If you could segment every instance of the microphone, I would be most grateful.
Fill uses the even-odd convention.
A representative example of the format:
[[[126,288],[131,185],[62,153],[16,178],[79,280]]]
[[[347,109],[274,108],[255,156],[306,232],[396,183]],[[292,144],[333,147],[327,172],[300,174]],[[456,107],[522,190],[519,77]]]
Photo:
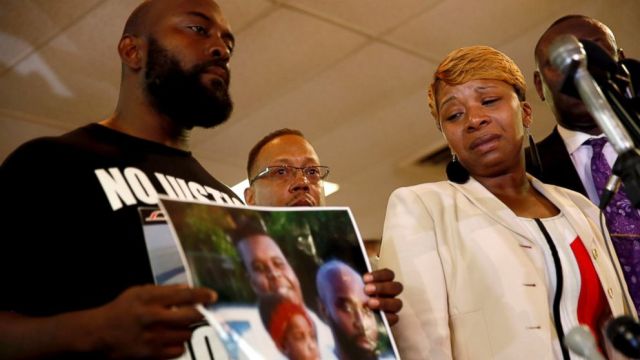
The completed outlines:
[[[602,91],[588,71],[586,65],[586,55],[582,44],[573,35],[561,35],[550,46],[550,63],[565,76],[565,81],[572,79],[585,106],[599,127],[604,133],[619,156],[612,172],[621,177],[625,185],[625,190],[631,202],[636,208],[640,207],[640,153],[635,149],[633,140],[605,97]]]
[[[629,78],[627,73],[620,73],[624,67],[620,67],[612,57],[600,46],[596,43],[585,39],[580,39],[579,41],[584,50],[586,58],[586,67],[589,73],[592,75],[598,86],[606,84],[609,79],[615,79],[617,84],[625,80],[627,84],[621,88],[628,88]],[[575,85],[568,77],[562,85],[561,92],[573,97],[580,98]]]
[[[587,59],[587,67],[591,74],[599,81],[599,78],[614,77],[618,76],[628,78],[629,76],[625,69],[621,68],[620,66],[609,53],[596,43],[585,39],[580,39],[579,41],[583,46]]]
[[[619,316],[609,321],[606,326],[605,333],[608,339],[616,350],[627,357],[636,359],[640,357],[640,324],[631,317],[629,316]]]
[[[566,335],[564,341],[567,348],[576,354],[588,360],[603,360],[605,359],[598,349],[593,335],[588,327],[583,325],[572,328]]]
[[[573,78],[576,87],[581,98],[598,125],[605,134],[616,152],[620,154],[633,149],[633,143],[626,129],[623,127],[595,81],[586,68],[586,54],[583,45],[572,35],[560,35],[550,46],[550,56],[551,64],[563,74],[567,80]]]
[[[635,59],[622,59],[621,63],[627,70],[630,75],[630,80],[633,91],[632,98],[635,98],[636,101],[640,101],[640,61]],[[640,108],[640,106],[637,107]]]
[[[586,55],[587,63],[586,67],[602,91],[610,105],[611,105],[618,119],[627,131],[633,140],[636,147],[640,146],[640,99],[636,98],[637,83],[634,86],[633,79],[628,68],[633,67],[633,60],[623,60],[618,62],[609,53],[596,43],[588,40],[584,39],[580,41],[584,48]],[[567,87],[566,91],[573,96],[577,95],[575,88],[570,89],[569,82],[563,85]]]
[[[604,210],[611,200],[617,191],[619,186],[621,182],[620,178],[616,174],[612,174],[606,184],[601,196],[599,206],[600,210]]]

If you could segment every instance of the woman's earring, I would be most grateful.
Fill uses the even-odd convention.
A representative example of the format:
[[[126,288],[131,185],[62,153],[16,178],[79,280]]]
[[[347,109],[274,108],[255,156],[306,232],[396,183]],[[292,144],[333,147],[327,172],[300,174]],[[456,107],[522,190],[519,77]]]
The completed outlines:
[[[460,184],[464,184],[469,180],[470,176],[469,172],[462,165],[457,159],[456,155],[452,153],[452,158],[449,162],[446,167],[446,174],[449,181]]]
[[[534,174],[542,174],[542,167],[540,158],[536,144],[534,139],[530,132],[529,127],[525,127],[525,134],[527,143],[529,150],[528,158],[530,158],[530,167],[532,170],[531,172]]]

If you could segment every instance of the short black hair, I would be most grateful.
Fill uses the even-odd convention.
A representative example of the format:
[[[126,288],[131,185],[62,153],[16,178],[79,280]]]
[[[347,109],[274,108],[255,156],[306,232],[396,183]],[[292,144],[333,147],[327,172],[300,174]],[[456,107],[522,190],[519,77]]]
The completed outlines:
[[[603,27],[608,28],[607,26],[598,20],[589,16],[584,15],[580,14],[570,14],[561,17],[554,21],[543,33],[538,40],[534,48],[534,56],[537,63],[539,51],[543,41],[547,36],[550,31],[558,25],[571,20],[580,19],[598,26],[605,26]],[[611,39],[613,42],[614,48],[618,46],[615,43],[615,39]]]
[[[234,211],[229,213],[233,224],[229,230],[228,234],[234,246],[237,247],[243,240],[252,236],[261,235],[269,236],[266,225],[260,214],[249,210],[241,209],[234,209]]]
[[[270,133],[264,137],[253,146],[249,153],[247,164],[247,174],[248,178],[251,178],[251,170],[259,153],[266,144],[275,139],[282,136],[289,135],[295,135],[300,137],[305,138],[302,132],[295,129],[283,128],[278,130],[277,130]]]

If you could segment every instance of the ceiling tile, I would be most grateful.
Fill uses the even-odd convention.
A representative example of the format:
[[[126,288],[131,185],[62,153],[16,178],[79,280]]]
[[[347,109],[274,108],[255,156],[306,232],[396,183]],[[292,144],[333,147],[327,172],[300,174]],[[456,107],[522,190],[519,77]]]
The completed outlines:
[[[234,33],[237,33],[249,26],[255,21],[259,21],[264,15],[275,8],[273,4],[267,0],[244,0],[240,1],[236,0],[218,0],[217,2],[222,10],[225,17],[229,23]]]
[[[606,1],[589,1],[578,4],[574,7],[570,13],[578,13],[594,17],[607,25],[612,31],[616,37],[618,45],[624,49],[626,56],[637,59],[640,58],[640,43],[637,39],[640,28],[640,1],[618,0],[610,0]]]
[[[311,137],[323,162],[332,167],[332,178],[339,182],[348,181],[365,169],[371,167],[378,167],[380,163],[393,168],[407,165],[407,158],[416,159],[416,153],[441,147],[444,143],[444,139],[435,126],[435,121],[429,113],[425,92],[421,87],[414,87],[413,93],[409,94],[393,103],[375,110],[364,112],[360,115],[330,129],[326,129],[318,136]],[[332,146],[337,143],[342,145],[340,147]]]
[[[364,38],[327,23],[287,10],[280,9],[243,31],[239,36],[237,49],[232,62],[233,80],[232,91],[239,106],[240,114],[249,112],[305,82],[351,53],[365,42]]]
[[[0,78],[0,107],[17,112],[21,112],[70,124],[79,125],[98,120],[110,114],[116,103],[120,74],[120,63],[116,48],[126,17],[138,1],[113,0],[105,2],[79,21],[56,36],[39,51],[31,54],[15,65],[13,69]]]
[[[429,11],[407,23],[386,37],[388,41],[397,43],[412,49],[437,62],[453,49],[461,47],[480,44],[498,47],[529,28],[536,25],[558,6],[556,0],[543,0],[534,2],[526,0],[502,1],[482,1],[450,0],[439,4]]]
[[[320,1],[314,0],[284,0],[288,5],[292,7],[328,20],[346,27],[357,29],[373,36],[378,35],[394,28],[424,11],[432,7],[441,0],[397,0],[393,1],[383,0],[369,0],[365,2],[357,1],[331,0]]]
[[[4,66],[9,67],[17,61],[33,51],[73,23],[84,16],[103,0],[3,0],[0,15],[0,61]]]
[[[400,101],[425,86],[427,77],[425,70],[428,66],[427,62],[382,44],[372,43],[301,86],[273,100],[266,106],[244,118],[232,118],[221,133],[209,135],[211,151],[215,150],[218,156],[224,158],[237,156],[245,162],[246,154],[254,143],[269,132],[282,127],[298,128],[313,139],[343,124]],[[238,154],[231,149],[237,149],[240,145],[246,149],[244,154]],[[208,146],[200,142],[198,146]]]

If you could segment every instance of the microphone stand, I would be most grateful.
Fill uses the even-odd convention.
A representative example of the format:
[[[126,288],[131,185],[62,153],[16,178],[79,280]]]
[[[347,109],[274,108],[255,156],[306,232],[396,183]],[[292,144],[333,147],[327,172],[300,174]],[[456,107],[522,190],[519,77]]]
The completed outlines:
[[[606,98],[623,126],[627,129],[636,147],[640,147],[640,108],[635,105],[632,98],[629,98],[623,95],[621,89],[615,81],[614,79],[609,78],[604,81],[600,82],[596,79],[596,83],[600,85]]]
[[[619,154],[617,159],[612,169],[612,173],[620,178],[625,186],[625,191],[632,205],[636,208],[640,208],[640,153],[637,148],[640,143],[640,119],[636,110],[632,105],[631,101],[622,95],[617,85],[609,78],[602,86],[604,95],[621,125],[627,130],[630,137],[635,146]]]
[[[627,151],[621,154],[619,154],[612,170],[612,173],[620,177],[625,187],[625,191],[631,203],[636,209],[640,207],[640,152],[634,148]]]
[[[633,147],[627,145],[622,153],[617,147],[616,149],[620,159],[613,166],[612,173],[622,179],[632,205],[636,208],[640,208],[638,190],[640,186],[638,182],[638,153],[637,149],[640,145],[640,108],[634,101],[635,92],[630,73],[624,64],[617,62],[605,51],[599,45],[587,40],[581,40],[585,54],[584,59],[579,52],[577,60],[567,68],[572,72],[579,72],[579,66],[588,71],[595,83],[600,89],[612,111],[605,109],[600,109],[602,114],[609,116],[611,121],[617,121],[627,132]],[[571,93],[575,94],[575,89],[567,88]],[[596,119],[598,114],[593,114]],[[591,95],[597,95],[594,91]]]
[[[618,159],[611,173],[620,177],[625,186],[625,190],[632,205],[636,208],[640,208],[640,153],[634,145],[640,142],[640,135],[632,140],[630,135],[598,85],[582,63],[574,61],[571,68],[578,92],[585,105],[618,154]],[[636,114],[625,109],[619,101],[612,101],[619,113],[625,115],[626,123],[633,123],[630,113]],[[607,91],[614,100],[613,93]],[[584,99],[592,99],[592,101],[584,101]]]

